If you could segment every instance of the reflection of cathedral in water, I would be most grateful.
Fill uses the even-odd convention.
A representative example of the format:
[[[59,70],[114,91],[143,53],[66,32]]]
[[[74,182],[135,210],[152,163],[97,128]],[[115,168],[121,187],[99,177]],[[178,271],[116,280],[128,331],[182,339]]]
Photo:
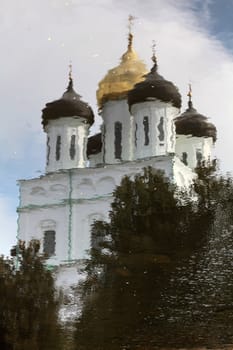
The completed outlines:
[[[120,182],[124,175],[134,176],[147,166],[163,170],[166,176],[179,186],[188,187],[191,183],[194,176],[194,169],[200,161],[207,161],[211,158],[212,148],[216,138],[216,128],[207,119],[193,108],[190,86],[188,109],[180,116],[181,97],[177,87],[171,82],[164,79],[158,72],[157,60],[154,51],[152,59],[152,69],[148,72],[145,65],[138,57],[133,47],[133,36],[130,29],[128,40],[128,47],[117,67],[109,70],[104,78],[100,81],[97,93],[99,113],[103,120],[100,133],[88,137],[90,127],[94,122],[94,115],[90,106],[81,100],[81,96],[75,93],[71,71],[69,77],[69,83],[66,91],[60,99],[46,104],[42,116],[42,124],[47,136],[47,155],[46,174],[38,178],[20,181],[19,230],[19,238],[27,241],[33,238],[41,240],[41,248],[49,257],[49,264],[56,265],[86,258],[86,252],[90,247],[90,228],[94,220],[107,220],[112,198],[112,191]]]

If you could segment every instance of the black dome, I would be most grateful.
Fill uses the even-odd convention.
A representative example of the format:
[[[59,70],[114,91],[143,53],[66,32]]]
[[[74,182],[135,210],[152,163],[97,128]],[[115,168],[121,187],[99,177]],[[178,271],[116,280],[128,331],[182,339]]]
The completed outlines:
[[[75,116],[85,118],[88,124],[92,125],[94,122],[94,115],[92,110],[90,106],[85,102],[81,101],[81,96],[77,94],[73,88],[73,82],[71,78],[70,79],[69,84],[66,91],[63,95],[62,98],[46,104],[46,107],[42,111],[42,124],[44,128],[47,125],[49,120],[57,119],[63,117],[68,117]]]
[[[145,80],[141,82],[136,84],[132,90],[128,94],[128,99],[129,109],[134,104],[147,101],[154,98],[164,102],[171,102],[174,107],[181,108],[181,96],[177,88],[172,82],[165,80],[162,76],[158,74],[157,69],[157,63],[154,57],[154,65],[149,73],[145,76]]]
[[[215,140],[216,142],[217,133],[216,128],[213,123],[208,122],[208,118],[205,116],[201,114],[200,115],[194,107],[193,109],[192,101],[189,101],[188,105],[188,109],[185,112],[175,119],[176,133],[180,135],[190,135],[198,137],[212,137],[214,142]]]
[[[87,156],[94,155],[100,153],[102,148],[102,136],[101,132],[90,137],[88,137],[87,148]]]

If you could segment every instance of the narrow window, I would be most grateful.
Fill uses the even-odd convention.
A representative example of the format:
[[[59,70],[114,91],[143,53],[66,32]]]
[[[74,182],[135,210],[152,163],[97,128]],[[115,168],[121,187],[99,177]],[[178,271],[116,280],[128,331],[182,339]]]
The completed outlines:
[[[158,134],[159,141],[164,141],[164,118],[162,117],[160,117],[160,121],[157,127],[159,132],[159,136]]]
[[[200,166],[202,161],[202,153],[200,149],[197,149],[196,151],[196,155],[197,165]]]
[[[50,143],[50,139],[51,138],[47,137],[47,166],[49,164],[50,150],[50,146],[49,141]]]
[[[187,152],[183,152],[182,155],[182,162],[186,165],[188,165],[188,156]]]
[[[149,145],[149,120],[147,116],[145,116],[143,120],[144,129],[145,139],[144,144],[145,146]]]
[[[55,243],[56,245],[55,238],[55,231],[53,230],[48,230],[44,232],[44,236],[43,249],[44,254],[49,257],[55,254]]]
[[[174,123],[171,123],[170,127],[171,125],[171,133],[170,138],[171,146],[172,150],[175,145],[175,138],[176,136]]]
[[[103,137],[102,141],[103,147],[103,162],[105,162],[106,145],[106,127],[107,126],[103,125],[103,134],[102,138]]]
[[[115,158],[117,159],[121,159],[122,149],[122,124],[120,122],[116,122],[115,125]]]
[[[137,134],[138,126],[136,122],[135,127],[135,147],[137,147]]]
[[[92,233],[91,236],[91,247],[95,249],[96,250],[101,251],[102,249],[102,245],[100,244],[102,244],[104,240],[102,232],[100,233],[102,234],[99,234],[95,232],[95,234]],[[96,225],[98,231],[98,224],[97,226]],[[98,221],[93,221],[96,222],[98,223]]]
[[[61,142],[61,136],[59,135],[57,136],[56,147],[56,160],[58,161],[60,158]]]
[[[76,136],[74,135],[71,136],[70,149],[70,156],[71,160],[74,160],[76,151],[75,150],[75,142]]]

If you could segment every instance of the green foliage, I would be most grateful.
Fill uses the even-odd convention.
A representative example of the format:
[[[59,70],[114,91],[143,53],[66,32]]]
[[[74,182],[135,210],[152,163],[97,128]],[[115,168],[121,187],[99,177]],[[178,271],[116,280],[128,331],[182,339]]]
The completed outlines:
[[[201,167],[197,169],[198,177],[193,186],[193,197],[181,191],[167,181],[162,173],[154,172],[151,168],[145,169],[144,174],[136,176],[133,180],[126,176],[115,190],[109,223],[100,221],[94,223],[92,232],[94,245],[91,251],[91,258],[86,269],[88,277],[83,289],[84,301],[83,315],[77,323],[76,342],[78,350],[104,349],[113,350],[147,347],[154,350],[158,346],[175,346],[214,345],[233,341],[233,330],[231,313],[233,302],[233,289],[231,261],[233,248],[232,228],[233,224],[233,184],[231,179],[216,176],[212,167]]]
[[[32,349],[37,350],[56,349],[60,349],[60,331],[58,321],[58,302],[54,286],[54,281],[50,271],[47,270],[44,264],[44,260],[39,253],[39,243],[36,241],[31,241],[27,248],[23,242],[20,242],[18,247],[12,250],[13,257],[10,259],[0,258],[0,338],[1,350],[27,350]],[[14,255],[18,249],[18,258]],[[16,259],[18,259],[18,263],[16,265]]]

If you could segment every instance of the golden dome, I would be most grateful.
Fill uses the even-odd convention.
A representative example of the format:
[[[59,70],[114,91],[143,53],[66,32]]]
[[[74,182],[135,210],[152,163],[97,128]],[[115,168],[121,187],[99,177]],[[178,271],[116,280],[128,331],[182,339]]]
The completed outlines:
[[[133,35],[129,32],[128,44],[128,48],[126,52],[122,55],[120,64],[114,68],[109,70],[105,77],[100,81],[98,90],[97,91],[97,99],[98,105],[100,109],[102,108],[104,103],[110,100],[115,100],[122,99],[126,97],[128,92],[133,88],[136,83],[140,82],[144,79],[144,75],[148,73],[145,64],[139,59],[137,54],[134,50],[132,46]]]

